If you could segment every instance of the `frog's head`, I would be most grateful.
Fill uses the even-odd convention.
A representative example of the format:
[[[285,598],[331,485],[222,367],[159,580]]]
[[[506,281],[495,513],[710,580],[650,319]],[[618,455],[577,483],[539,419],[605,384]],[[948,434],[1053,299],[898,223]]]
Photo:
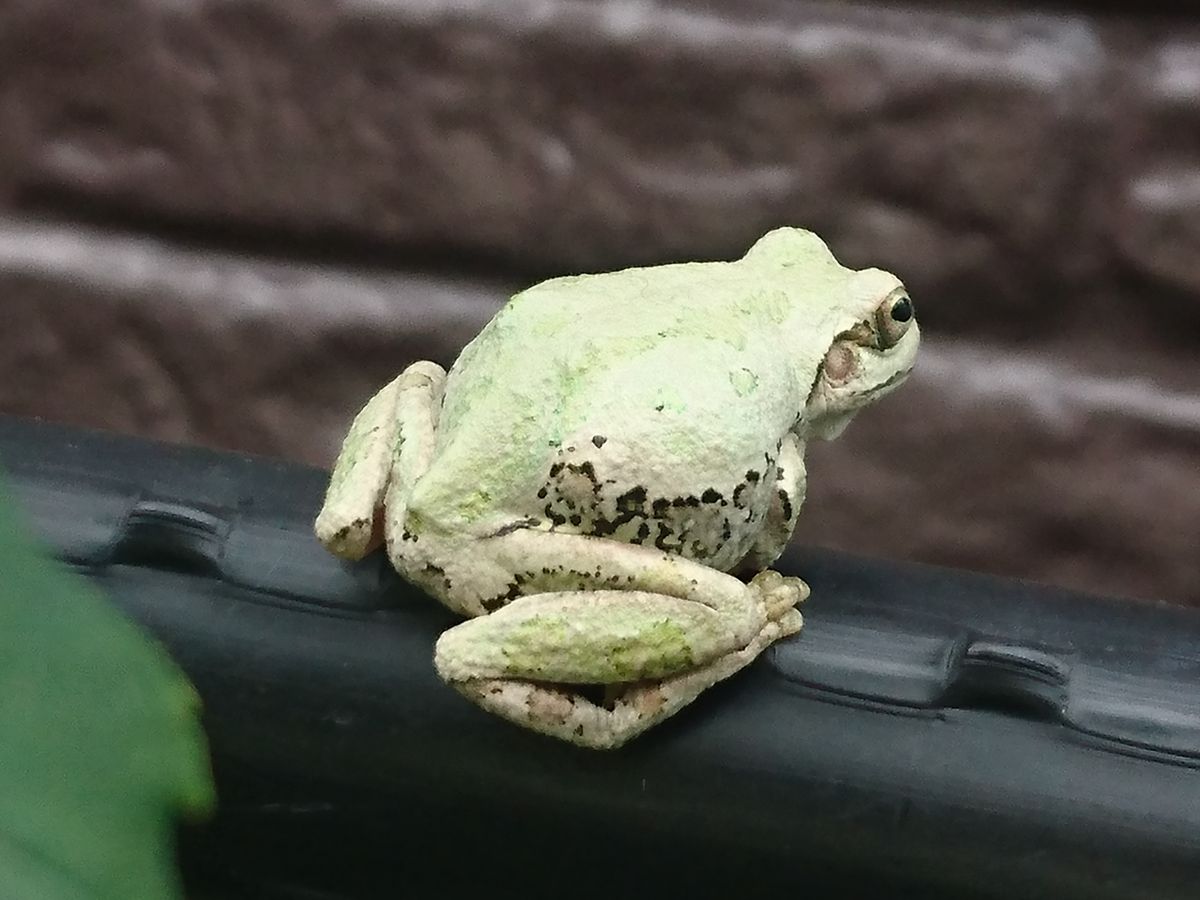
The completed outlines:
[[[792,350],[803,383],[811,386],[796,428],[805,435],[831,439],[841,433],[855,413],[895,389],[905,380],[915,363],[920,337],[913,304],[898,277],[878,269],[851,270],[840,265],[819,237],[805,230],[787,228],[770,232],[756,243],[745,259],[775,270],[778,281],[789,297]]]

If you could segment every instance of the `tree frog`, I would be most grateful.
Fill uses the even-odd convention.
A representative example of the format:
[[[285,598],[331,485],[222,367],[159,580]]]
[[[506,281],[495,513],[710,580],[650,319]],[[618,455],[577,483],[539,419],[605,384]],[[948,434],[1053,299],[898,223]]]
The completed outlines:
[[[768,569],[790,538],[805,492],[804,447],[811,438],[835,438],[858,410],[897,388],[913,367],[920,339],[913,305],[898,277],[880,270],[843,268],[816,234],[782,227],[763,236],[737,261],[676,264],[551,279],[514,295],[446,371],[431,361],[415,362],[371,399],[355,418],[336,462],[314,530],[324,547],[345,559],[359,559],[382,543],[400,575],[467,618],[438,639],[433,658],[439,676],[479,706],[525,727],[590,748],[615,748],[674,713],[803,625],[797,606],[810,592],[804,582]]]

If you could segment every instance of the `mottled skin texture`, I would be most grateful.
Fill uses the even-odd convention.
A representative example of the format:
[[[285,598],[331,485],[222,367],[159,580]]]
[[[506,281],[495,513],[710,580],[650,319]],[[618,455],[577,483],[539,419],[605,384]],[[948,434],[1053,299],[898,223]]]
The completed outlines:
[[[465,349],[448,375],[434,363],[417,362],[372,399],[355,420],[335,467],[315,531],[325,547],[346,558],[359,558],[383,541],[399,573],[470,619],[442,635],[434,654],[438,674],[481,706],[527,727],[589,747],[615,747],[666,717],[802,625],[795,605],[809,593],[802,581],[767,570],[791,535],[805,492],[804,444],[813,437],[835,437],[858,409],[899,385],[914,363],[920,336],[901,282],[887,272],[842,268],[816,236],[795,228],[769,232],[739,262],[683,264],[550,280],[516,295]],[[604,701],[587,699],[577,685],[606,685]]]

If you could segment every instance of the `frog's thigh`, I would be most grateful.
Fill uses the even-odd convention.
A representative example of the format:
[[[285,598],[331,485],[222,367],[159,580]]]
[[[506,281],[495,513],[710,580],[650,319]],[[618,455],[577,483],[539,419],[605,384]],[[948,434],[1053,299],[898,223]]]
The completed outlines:
[[[513,596],[562,591],[602,591],[607,595],[636,591],[676,598],[705,606],[718,616],[738,647],[747,645],[762,628],[770,614],[764,593],[732,576],[680,556],[637,545],[590,536],[532,529],[521,529],[481,540],[475,546],[476,559],[484,557],[513,576]]]
[[[428,455],[436,425],[436,414],[445,379],[445,371],[435,363],[422,361],[409,366],[401,375],[378,392],[355,417],[334,465],[325,499],[314,525],[318,540],[333,553],[348,559],[360,559],[378,545],[383,535],[379,515],[389,483],[396,480],[393,469],[396,443],[401,442],[400,460],[394,462],[409,477],[402,486],[406,489],[412,478],[410,472],[428,465]],[[401,465],[407,455],[409,464]]]
[[[774,641],[799,631],[802,625],[801,613],[792,609],[766,625],[749,645],[718,656],[706,664],[660,681],[632,685],[616,695],[611,706],[599,706],[567,689],[510,678],[478,679],[453,683],[457,689],[484,709],[524,727],[583,746],[595,749],[613,749],[677,712],[714,684],[734,674],[751,662]]]
[[[441,677],[450,682],[487,678],[510,678],[580,684],[608,684],[662,677],[701,665],[742,646],[719,612],[701,604],[674,597],[640,591],[581,591],[536,594],[520,598],[492,614],[466,621],[444,633],[436,645],[435,664]]]
[[[777,460],[777,478],[773,495],[761,529],[749,551],[737,567],[737,572],[751,574],[763,570],[777,559],[786,547],[794,532],[798,512],[805,498],[806,486],[806,471],[803,456],[803,447],[795,434],[789,432],[783,440]]]

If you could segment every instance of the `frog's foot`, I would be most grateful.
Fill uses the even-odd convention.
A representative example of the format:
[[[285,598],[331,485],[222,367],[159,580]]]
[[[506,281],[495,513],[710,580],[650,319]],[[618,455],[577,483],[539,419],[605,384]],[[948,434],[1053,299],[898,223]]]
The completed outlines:
[[[346,559],[361,559],[382,542],[384,501],[401,505],[413,481],[428,468],[436,429],[438,409],[447,373],[436,363],[421,361],[410,365],[401,375],[378,392],[355,417],[334,466],[326,496],[313,528],[320,542],[331,552]]]
[[[644,591],[575,591],[532,595],[520,598],[493,614],[465,622],[445,633],[438,643],[434,661],[441,676],[484,709],[536,731],[591,748],[615,748],[688,704],[707,688],[740,670],[774,641],[800,630],[802,618],[794,606],[802,594],[796,580],[765,572],[751,587],[763,598],[769,614],[748,643],[740,640],[719,611],[692,601]],[[608,701],[598,705],[572,687],[585,684],[607,685]]]
[[[793,576],[784,576],[775,570],[762,570],[750,581],[749,587],[758,593],[764,604],[769,619],[774,620],[782,617],[790,611],[794,611],[794,607],[806,600],[810,594],[809,586],[801,579]]]
[[[597,703],[580,693],[576,686],[510,678],[477,678],[451,682],[458,691],[485,710],[526,728],[591,749],[615,749],[682,709],[710,687],[744,668],[772,643],[802,629],[802,619],[799,611],[789,607],[779,617],[769,621],[749,645],[719,656],[705,664],[663,679],[606,685],[605,702]]]

